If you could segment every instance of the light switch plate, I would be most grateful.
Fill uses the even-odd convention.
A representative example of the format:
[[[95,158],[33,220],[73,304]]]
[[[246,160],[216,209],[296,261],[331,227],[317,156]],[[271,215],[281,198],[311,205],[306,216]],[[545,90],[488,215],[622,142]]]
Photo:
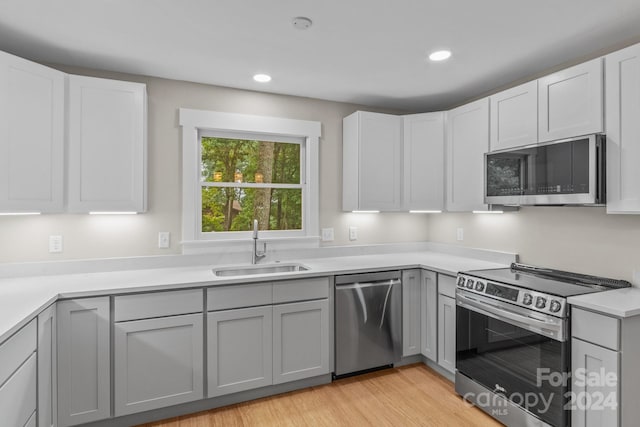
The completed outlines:
[[[463,241],[464,239],[464,229],[462,228],[457,228],[457,234],[456,234],[458,242],[459,241]]]
[[[50,236],[49,237],[49,253],[62,253],[63,251],[63,239],[61,235],[52,235]]]
[[[333,241],[334,239],[334,229],[332,228],[324,228],[320,231],[322,232],[322,236],[321,237],[322,241]]]

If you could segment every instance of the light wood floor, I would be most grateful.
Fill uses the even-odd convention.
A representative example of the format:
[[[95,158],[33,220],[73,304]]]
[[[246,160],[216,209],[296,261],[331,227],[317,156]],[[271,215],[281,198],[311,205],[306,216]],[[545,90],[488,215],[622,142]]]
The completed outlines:
[[[421,363],[339,380],[329,384],[234,405],[145,425],[145,427],[262,426],[446,426],[473,426],[492,427],[501,425],[477,408],[471,407],[455,394],[452,383]]]

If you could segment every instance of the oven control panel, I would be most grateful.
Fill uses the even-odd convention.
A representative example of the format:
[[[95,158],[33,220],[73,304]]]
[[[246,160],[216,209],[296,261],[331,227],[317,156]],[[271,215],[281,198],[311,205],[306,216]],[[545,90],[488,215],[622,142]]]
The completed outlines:
[[[567,317],[566,299],[543,293],[502,283],[498,283],[481,278],[464,274],[458,274],[456,284],[459,289],[491,297],[499,300],[504,301],[536,311],[559,317]]]

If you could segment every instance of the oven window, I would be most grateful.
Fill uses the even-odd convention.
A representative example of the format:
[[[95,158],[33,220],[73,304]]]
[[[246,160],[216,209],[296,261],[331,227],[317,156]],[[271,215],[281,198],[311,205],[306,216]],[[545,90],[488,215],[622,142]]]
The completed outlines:
[[[457,306],[457,327],[456,370],[496,393],[502,394],[512,401],[552,425],[566,425],[567,414],[564,410],[568,388],[567,382],[557,381],[557,375],[567,374],[569,370],[568,342],[560,342],[496,319]]]

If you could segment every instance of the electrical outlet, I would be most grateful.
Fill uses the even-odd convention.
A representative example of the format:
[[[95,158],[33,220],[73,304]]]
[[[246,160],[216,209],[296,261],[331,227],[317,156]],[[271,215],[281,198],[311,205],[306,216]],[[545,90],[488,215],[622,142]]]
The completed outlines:
[[[354,241],[358,239],[357,227],[351,226],[349,228],[349,240]]]
[[[457,228],[457,240],[459,241],[463,241],[464,239],[464,229],[462,228]]]
[[[158,247],[161,248],[169,248],[170,246],[170,232],[159,232],[158,235]]]
[[[63,251],[63,239],[61,235],[52,235],[50,236],[49,237],[49,253],[62,253]]]
[[[332,228],[324,228],[320,231],[322,232],[322,236],[321,237],[322,241],[333,241],[334,239],[334,229]]]

